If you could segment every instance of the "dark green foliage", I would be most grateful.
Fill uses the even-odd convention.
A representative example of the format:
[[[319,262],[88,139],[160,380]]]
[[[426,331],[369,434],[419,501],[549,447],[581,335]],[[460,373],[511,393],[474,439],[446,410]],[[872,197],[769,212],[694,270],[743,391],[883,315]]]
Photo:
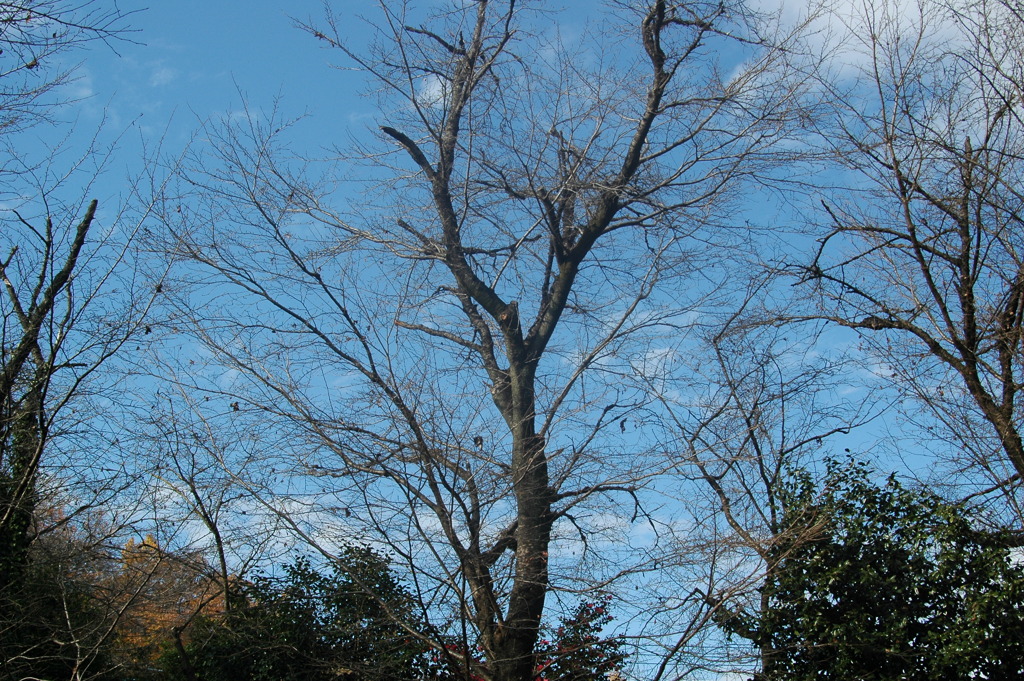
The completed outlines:
[[[434,657],[414,633],[423,629],[410,596],[391,571],[387,560],[367,547],[348,547],[340,561],[325,573],[318,572],[308,560],[300,559],[285,568],[282,576],[259,576],[238,586],[231,612],[199,618],[184,649],[168,652],[162,660],[167,674],[161,678],[185,679],[196,678],[206,681],[308,681],[436,678],[429,666]]]
[[[536,671],[536,681],[588,681],[607,678],[609,673],[620,669],[627,656],[622,650],[623,642],[620,638],[601,638],[600,633],[613,618],[608,611],[611,598],[606,596],[595,601],[581,602],[571,616],[562,619],[559,626],[554,630],[552,640],[542,639],[537,651],[538,667]]]
[[[948,503],[929,493],[905,489],[891,477],[881,488],[871,482],[868,470],[861,465],[832,466],[823,489],[817,494],[805,475],[790,483],[784,531],[773,547],[768,575],[763,590],[767,609],[757,615],[741,614],[723,620],[725,630],[748,638],[763,651],[763,679],[797,681],[816,679],[889,679],[912,680],[1024,678],[1024,569],[1014,560],[1005,535],[977,532],[970,507]]]
[[[561,618],[557,627],[541,626],[541,636],[534,654],[535,664],[529,681],[604,681],[613,672],[618,672],[629,655],[623,652],[624,640],[617,637],[600,637],[602,630],[613,618],[608,611],[612,596],[605,595],[593,600],[581,601],[569,615]],[[446,646],[452,657],[451,664],[457,675],[453,677],[472,681],[483,681],[494,672],[480,655],[481,647],[475,647],[477,654],[470,655],[468,670],[464,645],[453,641]]]
[[[37,559],[30,562],[21,578],[0,588],[0,680],[89,678],[94,679],[113,679],[109,671],[114,667],[105,648],[111,619],[91,586],[76,580],[68,574],[67,566],[45,560]]]
[[[31,539],[29,531],[36,501],[36,468],[39,449],[43,440],[43,430],[37,391],[33,390],[14,409],[9,405],[10,399],[0,399],[0,589],[16,587],[23,577],[28,561],[28,552]]]

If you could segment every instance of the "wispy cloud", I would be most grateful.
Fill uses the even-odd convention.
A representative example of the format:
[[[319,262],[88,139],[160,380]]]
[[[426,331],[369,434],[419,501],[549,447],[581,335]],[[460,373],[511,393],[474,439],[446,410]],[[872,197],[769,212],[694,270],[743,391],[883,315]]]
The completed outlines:
[[[159,87],[167,85],[175,81],[178,77],[178,73],[175,69],[160,66],[154,69],[150,76],[149,83],[151,87]]]

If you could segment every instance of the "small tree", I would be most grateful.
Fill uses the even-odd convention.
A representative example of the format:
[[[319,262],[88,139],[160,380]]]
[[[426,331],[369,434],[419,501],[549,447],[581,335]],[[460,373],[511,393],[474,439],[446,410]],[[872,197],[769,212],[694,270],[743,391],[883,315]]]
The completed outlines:
[[[625,640],[619,637],[601,637],[602,630],[614,619],[609,612],[612,596],[602,595],[597,598],[578,602],[571,612],[560,618],[557,626],[541,626],[541,637],[536,650],[537,664],[529,677],[530,681],[589,681],[614,677],[629,656],[624,650]],[[484,681],[489,673],[486,662],[479,654],[468,653],[458,642],[445,645],[444,654],[434,656],[439,660],[446,657],[457,677],[469,681]],[[481,652],[480,646],[476,646],[477,653]]]
[[[795,475],[787,487],[786,530],[772,548],[767,581],[763,587],[766,609],[751,613],[732,613],[722,618],[725,631],[749,639],[763,651],[763,672],[755,677],[765,681],[862,678],[914,680],[985,678],[1017,678],[1024,674],[1024,624],[1018,615],[1024,605],[1024,567],[1015,562],[1003,536],[976,532],[977,514],[968,507],[943,501],[933,494],[905,489],[893,478],[876,487],[864,465],[831,466],[823,487],[818,493],[806,474]]]
[[[541,639],[537,654],[539,662],[535,675],[535,681],[587,681],[606,678],[611,674],[618,671],[628,656],[623,650],[624,640],[617,638],[601,638],[600,633],[613,619],[609,612],[610,596],[604,596],[594,600],[580,602],[570,615],[562,618],[552,633],[552,639]]]

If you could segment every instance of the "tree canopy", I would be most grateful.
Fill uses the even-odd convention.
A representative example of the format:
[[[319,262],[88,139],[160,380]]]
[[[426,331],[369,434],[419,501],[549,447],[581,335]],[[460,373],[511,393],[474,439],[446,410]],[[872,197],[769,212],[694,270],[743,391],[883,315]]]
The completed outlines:
[[[348,546],[324,572],[315,568],[308,559],[301,558],[282,568],[280,575],[257,575],[236,583],[230,596],[234,607],[218,615],[200,616],[190,633],[190,642],[179,650],[169,651],[160,662],[167,675],[179,679],[270,681],[325,681],[342,677],[356,680],[444,678],[435,656],[425,641],[425,629],[414,599],[390,571],[387,559],[365,546]]]
[[[763,673],[757,677],[766,681],[863,678],[921,680],[989,678],[1015,678],[1024,673],[1024,623],[1018,615],[1024,604],[1024,570],[1008,533],[979,531],[978,512],[966,505],[950,503],[929,492],[907,489],[892,477],[878,486],[866,466],[852,462],[833,465],[819,487],[805,473],[796,474],[788,480],[784,529],[771,547],[767,576],[761,590],[767,600],[764,609],[722,616],[725,631],[748,639],[763,651]]]

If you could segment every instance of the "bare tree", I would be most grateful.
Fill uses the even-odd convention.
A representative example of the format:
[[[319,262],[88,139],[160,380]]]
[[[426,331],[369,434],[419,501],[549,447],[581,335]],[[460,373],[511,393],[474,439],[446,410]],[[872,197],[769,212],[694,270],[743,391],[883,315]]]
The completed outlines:
[[[1017,2],[946,3],[924,0],[911,6],[881,1],[864,3],[850,20],[850,43],[846,48],[847,67],[825,84],[837,105],[835,125],[823,130],[827,151],[846,168],[825,196],[820,246],[809,263],[798,268],[801,285],[819,303],[818,316],[857,331],[895,390],[921,409],[906,409],[927,439],[948,444],[969,467],[977,490],[979,464],[994,483],[992,491],[1014,486],[1024,472],[1020,391],[1024,375],[1021,326],[1024,319],[1024,275],[1021,177],[1024,136],[1020,106],[1024,79],[1018,48],[1024,33],[1024,13]]]
[[[621,517],[620,528],[643,519],[642,490],[664,461],[650,454],[656,440],[629,420],[649,398],[624,378],[686,323],[686,314],[720,287],[730,247],[743,238],[729,212],[741,183],[766,179],[786,155],[782,144],[796,122],[800,83],[784,61],[800,47],[789,37],[768,31],[739,4],[654,2],[617,4],[592,33],[562,44],[542,12],[533,15],[517,2],[456,3],[425,17],[406,4],[380,3],[370,48],[355,47],[340,16],[306,30],[365,72],[381,96],[383,120],[375,137],[332,176],[287,153],[288,125],[249,114],[240,124],[209,125],[210,156],[198,153],[179,195],[166,197],[169,252],[182,262],[173,324],[186,326],[225,369],[192,377],[194,389],[229,395],[240,416],[264,425],[280,445],[264,464],[287,476],[260,496],[300,533],[328,553],[334,537],[359,533],[381,540],[406,564],[434,628],[433,643],[465,676],[528,680],[549,590],[600,587],[629,569],[609,558],[607,515]],[[338,181],[358,171],[372,186],[360,199],[336,190]]]
[[[128,258],[132,234],[138,227],[137,217],[125,209],[101,212],[96,201],[64,204],[59,195],[72,190],[53,178],[44,168],[27,170],[18,180],[39,191],[1,217],[0,247],[6,255],[0,265],[0,355],[3,370],[0,381],[0,590],[4,597],[17,600],[27,574],[53,572],[55,579],[66,561],[57,553],[54,564],[45,564],[52,553],[32,548],[49,535],[64,536],[83,512],[110,504],[139,479],[105,412],[113,402],[116,373],[105,371],[130,339],[144,331],[143,319],[153,294],[134,289],[134,270]],[[64,652],[78,650],[84,665],[105,637],[73,638],[73,631],[64,636],[54,633],[55,638],[81,643],[81,649],[66,645]],[[31,668],[33,657],[27,649],[15,656]],[[119,508],[122,522],[133,505],[129,500]],[[89,539],[99,544],[117,534],[111,527],[111,534]],[[23,623],[4,619],[2,626],[20,628]],[[89,162],[103,166],[103,159],[92,155]],[[75,168],[63,177],[79,179]],[[72,603],[82,593],[68,595]]]
[[[840,446],[837,441],[884,410],[884,405],[848,400],[835,391],[853,366],[842,354],[825,350],[819,328],[809,325],[799,329],[764,323],[776,315],[763,305],[768,282],[760,282],[740,310],[681,343],[672,355],[671,365],[641,377],[654,398],[649,418],[667,423],[665,450],[673,469],[660,484],[679,514],[658,547],[657,563],[641,590],[650,592],[643,617],[661,627],[662,636],[651,639],[671,652],[649,678],[684,678],[697,671],[740,674],[760,665],[767,676],[774,652],[747,642],[731,643],[715,625],[735,621],[738,614],[762,610],[766,598],[760,589],[775,568],[778,542],[795,543],[799,538],[788,536],[782,520],[786,507],[785,487],[797,471],[815,472],[823,453]]]
[[[128,31],[126,20],[131,13],[95,0],[25,0],[18,2],[0,2],[0,83],[4,84],[0,102],[0,135],[7,135],[26,126],[49,118],[58,104],[67,100],[56,91],[74,77],[74,69],[66,66],[66,57],[76,49],[91,42],[100,41],[110,46],[126,39]]]
[[[4,198],[0,219],[0,531],[0,637],[4,644],[0,662],[5,674],[20,677],[24,673],[82,678],[98,672],[100,649],[111,638],[113,622],[106,618],[87,578],[93,561],[99,564],[133,507],[122,493],[138,479],[108,418],[115,379],[110,362],[132,337],[144,332],[143,316],[153,296],[139,287],[131,257],[131,241],[146,215],[146,207],[96,200],[98,181],[108,167],[117,144],[106,146],[97,134],[83,149],[49,148],[24,136],[26,129],[41,121],[54,122],[70,103],[59,88],[74,76],[66,61],[80,45],[122,39],[127,13],[100,3],[51,1],[0,4],[0,193]],[[86,530],[92,510],[116,499],[125,500],[96,533]]]
[[[263,464],[269,443],[261,431],[255,432],[237,428],[230,418],[241,411],[237,403],[222,396],[218,399],[194,394],[182,389],[185,383],[175,385],[165,380],[176,372],[168,365],[155,365],[154,377],[161,376],[165,381],[159,393],[139,402],[145,413],[130,413],[128,420],[138,433],[133,443],[151,459],[147,468],[152,472],[154,493],[161,501],[153,513],[153,522],[174,527],[188,538],[178,550],[206,554],[216,569],[212,580],[221,586],[221,594],[228,594],[231,586],[258,565],[275,564],[283,548],[293,548],[276,517],[253,499],[252,489],[264,490],[273,489],[275,477]],[[231,609],[231,600],[225,597],[224,608]],[[195,372],[195,361],[191,360],[190,370]]]

